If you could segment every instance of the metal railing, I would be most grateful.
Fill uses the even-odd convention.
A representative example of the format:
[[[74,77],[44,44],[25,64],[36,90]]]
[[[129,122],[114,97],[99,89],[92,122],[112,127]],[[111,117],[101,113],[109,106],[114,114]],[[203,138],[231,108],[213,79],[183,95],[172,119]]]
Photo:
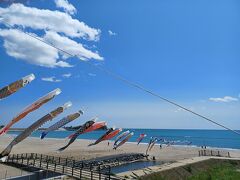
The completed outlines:
[[[50,171],[59,173],[73,177],[81,179],[100,179],[98,180],[105,179],[118,179],[120,178],[114,177],[111,173],[111,167],[106,165],[94,165],[90,163],[85,163],[81,161],[76,161],[72,159],[58,157],[40,154],[34,153],[27,153],[25,154],[17,154],[9,155],[7,161],[7,163],[14,165],[23,165],[29,167],[34,167]]]
[[[201,149],[203,150],[199,150],[199,156],[209,156],[224,157],[231,157],[230,154],[230,152],[225,151],[213,150]]]

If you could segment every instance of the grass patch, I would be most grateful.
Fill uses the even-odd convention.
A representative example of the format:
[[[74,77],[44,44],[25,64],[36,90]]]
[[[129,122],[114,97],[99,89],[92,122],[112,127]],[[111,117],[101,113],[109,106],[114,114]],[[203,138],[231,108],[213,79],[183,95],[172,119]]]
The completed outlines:
[[[213,167],[209,169],[196,174],[192,176],[187,178],[189,180],[235,180],[240,179],[240,172],[236,170],[238,169],[237,168],[234,163],[234,166],[233,163],[224,163],[222,164],[213,166]]]

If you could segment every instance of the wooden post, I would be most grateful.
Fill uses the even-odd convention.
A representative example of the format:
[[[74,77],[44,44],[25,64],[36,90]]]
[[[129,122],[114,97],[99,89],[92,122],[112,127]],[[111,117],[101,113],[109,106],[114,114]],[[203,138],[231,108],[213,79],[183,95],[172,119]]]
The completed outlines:
[[[220,152],[218,150],[218,156],[220,156]]]
[[[59,165],[61,160],[61,158],[60,160],[60,156],[58,162],[59,160]]]

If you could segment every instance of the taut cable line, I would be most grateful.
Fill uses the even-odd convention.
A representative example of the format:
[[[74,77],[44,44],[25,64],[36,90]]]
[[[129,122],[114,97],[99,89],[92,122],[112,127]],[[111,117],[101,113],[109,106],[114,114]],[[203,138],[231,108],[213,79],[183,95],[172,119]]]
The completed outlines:
[[[240,133],[235,130],[232,129],[213,120],[205,116],[191,110],[173,101],[161,96],[158,94],[142,86],[137,83],[130,81],[127,79],[105,68],[98,66],[95,65],[88,61],[81,61],[101,71],[115,79],[120,81],[126,84],[131,87],[133,87],[142,91],[150,95],[169,103],[182,109],[195,115],[212,123],[223,128],[232,132],[238,135],[240,135]],[[0,21],[4,24],[12,28],[17,30],[22,33],[26,34],[28,36],[33,38],[58,50],[59,51],[72,57],[78,57],[78,55],[75,55],[68,52],[63,49],[62,49],[47,41],[35,36],[32,34],[26,32],[19,28],[16,28],[12,25],[7,22],[5,22],[3,18],[2,20],[0,15]]]

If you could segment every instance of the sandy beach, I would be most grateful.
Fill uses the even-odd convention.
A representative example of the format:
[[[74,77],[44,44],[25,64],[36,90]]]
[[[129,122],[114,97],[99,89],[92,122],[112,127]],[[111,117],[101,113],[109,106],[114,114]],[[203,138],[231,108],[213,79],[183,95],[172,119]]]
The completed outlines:
[[[147,144],[142,144],[138,145],[135,143],[127,143],[120,147],[119,149],[115,150],[112,149],[113,142],[110,142],[109,147],[107,141],[102,142],[94,146],[87,146],[95,140],[77,139],[71,146],[64,151],[59,153],[57,150],[58,149],[65,145],[69,141],[66,139],[62,139],[48,138],[41,140],[35,137],[29,137],[17,145],[12,149],[11,154],[34,153],[64,157],[72,158],[76,160],[85,160],[98,158],[106,156],[128,153],[146,153]],[[163,163],[147,168],[148,173],[157,172],[189,164],[205,160],[212,157],[203,156],[199,157],[199,153],[200,147],[186,146],[164,146],[160,149],[159,145],[155,145],[149,153],[149,159],[155,157],[157,161],[161,161]],[[126,177],[138,176],[142,176],[146,174],[146,169],[145,168],[141,169],[138,169],[121,172],[116,174],[120,177]],[[0,152],[11,142],[14,137],[9,135],[5,135],[0,137]],[[0,164],[4,169],[4,173],[7,171],[9,175],[14,176],[14,175],[18,176],[23,173],[21,170]],[[240,159],[240,150],[220,149],[215,149],[211,148],[211,150],[227,151],[230,152],[231,158]]]
[[[71,157],[77,160],[91,159],[100,157],[105,156],[113,155],[127,153],[145,153],[147,145],[143,144],[137,145],[133,143],[127,143],[120,147],[119,149],[115,150],[112,149],[113,142],[110,142],[110,146],[108,146],[107,141],[99,143],[99,144],[94,146],[88,147],[88,144],[92,143],[94,140],[77,139],[71,146],[61,153],[57,152],[57,148],[58,149],[66,144],[69,141],[65,139],[58,139],[48,138],[41,140],[38,138],[29,137],[17,145],[13,148],[11,153],[15,154],[20,153],[39,153],[48,155],[52,155],[64,157]],[[150,157],[155,156],[156,159],[160,161],[169,162],[175,161],[192,158],[198,156],[198,150],[201,149],[197,147],[185,146],[171,146],[167,147],[165,146],[161,149],[157,144],[149,153]],[[13,137],[6,135],[0,137],[0,152],[12,141]],[[240,158],[240,150],[228,150],[232,157]]]

